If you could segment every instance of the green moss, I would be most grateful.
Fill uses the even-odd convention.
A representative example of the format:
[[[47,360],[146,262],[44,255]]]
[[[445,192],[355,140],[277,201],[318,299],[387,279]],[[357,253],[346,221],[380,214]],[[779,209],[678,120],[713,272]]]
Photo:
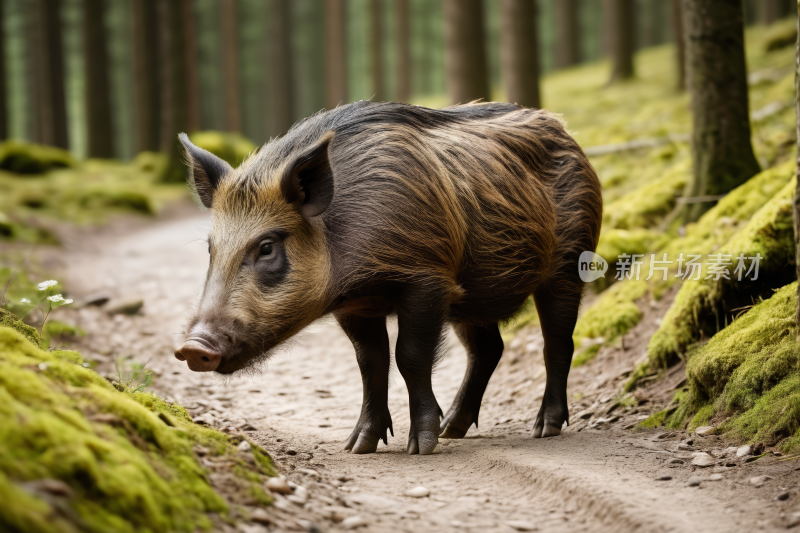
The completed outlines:
[[[0,169],[20,175],[29,175],[45,173],[55,169],[75,167],[76,163],[68,151],[53,147],[21,142],[12,140],[0,144]]]
[[[5,309],[0,308],[0,327],[12,328],[18,332],[27,340],[36,346],[40,346],[39,336],[37,330],[31,326],[24,324],[16,315]]]
[[[194,457],[191,447],[202,443],[211,453],[241,463],[241,454],[227,436],[212,429],[195,426],[183,408],[166,402],[149,393],[123,394],[93,371],[82,366],[82,360],[76,352],[40,350],[17,331],[27,328],[14,323],[15,329],[0,326],[0,493],[5,501],[17,504],[0,506],[0,528],[28,531],[183,531],[208,530],[211,525],[208,513],[227,513],[227,504],[210,486],[207,473]],[[269,504],[269,497],[260,486],[264,475],[275,474],[265,451],[252,454],[255,466],[236,478],[260,504]],[[69,485],[73,496],[56,501],[53,497],[25,490],[26,484],[41,479],[58,479]]]
[[[652,415],[640,423],[639,423],[637,427],[644,428],[651,428],[663,426],[665,422],[669,416],[674,410],[675,409],[669,409],[660,411]]]
[[[603,229],[615,228],[620,229],[649,228],[654,227],[668,214],[676,207],[676,197],[681,197],[690,174],[689,159],[685,158],[678,167],[673,169],[660,177],[638,188],[615,201],[608,203],[604,206]],[[648,252],[658,249],[651,246],[653,242],[657,241],[651,240],[644,251]],[[662,232],[658,235],[662,238],[666,237]]]
[[[217,131],[201,131],[190,134],[190,139],[194,144],[216,155],[231,164],[234,168],[241,164],[256,147],[250,140],[239,134]]]
[[[764,51],[769,52],[796,45],[797,37],[796,20],[788,19],[770,25],[764,37]]]
[[[595,344],[584,350],[579,352],[578,354],[573,357],[571,366],[574,368],[587,364],[594,360],[597,354],[602,347],[602,344]]]
[[[644,229],[609,229],[602,232],[597,248],[596,253],[605,259],[610,263],[614,263],[621,254],[648,254],[662,247],[670,238],[662,232],[657,232]],[[605,276],[614,276],[614,272],[610,270]]]
[[[648,285],[645,281],[627,280],[615,284],[601,294],[597,301],[584,313],[580,316],[573,335],[578,342],[584,338],[604,338],[606,342],[613,340],[633,328],[638,323],[642,316],[642,312],[634,302],[645,295],[648,290]]]
[[[748,303],[767,284],[784,279],[786,266],[793,262],[794,251],[791,200],[795,186],[793,181],[788,181],[775,196],[753,215],[749,222],[718,249],[718,253],[729,253],[735,259],[741,252],[747,257],[761,256],[759,275],[761,282],[757,284],[746,280],[738,281],[732,274],[730,280],[703,279],[708,273],[704,270],[699,281],[685,281],[657,331],[652,338],[648,347],[649,365],[664,367],[675,354],[682,355],[689,345],[702,339],[704,335],[710,336],[725,326],[733,318],[730,313],[744,302]],[[748,269],[751,262],[746,261]]]

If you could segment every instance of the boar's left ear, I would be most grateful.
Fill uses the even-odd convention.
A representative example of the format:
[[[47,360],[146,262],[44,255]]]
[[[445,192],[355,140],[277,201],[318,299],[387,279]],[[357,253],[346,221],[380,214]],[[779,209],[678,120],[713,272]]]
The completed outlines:
[[[214,192],[222,178],[233,170],[230,164],[211,153],[194,145],[185,133],[180,133],[178,137],[185,150],[186,163],[189,168],[188,184],[192,191],[206,208],[211,208]]]
[[[304,218],[308,219],[322,214],[327,208],[333,199],[334,193],[333,175],[328,155],[328,149],[334,134],[331,130],[313,145],[296,156],[287,166],[281,180],[281,188],[288,203],[300,202],[299,208]]]

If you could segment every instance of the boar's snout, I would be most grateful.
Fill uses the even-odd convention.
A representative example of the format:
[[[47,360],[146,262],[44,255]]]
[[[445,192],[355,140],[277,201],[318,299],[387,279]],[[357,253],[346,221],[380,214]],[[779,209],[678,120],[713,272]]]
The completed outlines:
[[[221,363],[226,349],[230,343],[230,336],[222,332],[217,333],[203,323],[199,323],[192,328],[184,344],[173,353],[178,360],[186,361],[191,370],[197,372],[209,372],[217,370]]]

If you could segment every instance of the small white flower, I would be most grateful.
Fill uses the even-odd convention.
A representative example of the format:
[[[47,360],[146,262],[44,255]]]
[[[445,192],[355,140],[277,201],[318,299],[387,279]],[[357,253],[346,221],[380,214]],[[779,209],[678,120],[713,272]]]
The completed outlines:
[[[46,298],[48,300],[52,302],[60,302],[65,300],[61,294],[57,294]]]
[[[48,280],[42,282],[38,284],[38,288],[40,291],[45,290],[49,288],[58,284],[59,283],[55,280]]]
[[[65,301],[64,299],[63,305],[67,305],[73,303],[73,299],[66,299]]]
[[[41,371],[45,371],[50,366],[46,363],[40,363],[38,366],[38,367]]]
[[[26,298],[22,298],[20,301],[20,303],[26,304],[31,302],[30,300]]]

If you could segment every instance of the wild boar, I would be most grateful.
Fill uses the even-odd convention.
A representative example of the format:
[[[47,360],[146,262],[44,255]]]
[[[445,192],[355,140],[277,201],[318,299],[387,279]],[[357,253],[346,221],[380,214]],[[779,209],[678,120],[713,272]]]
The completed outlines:
[[[284,137],[271,140],[235,169],[181,136],[189,168],[189,182],[202,206],[211,209],[210,264],[202,294],[187,324],[187,340],[174,354],[193,370],[228,374],[253,367],[270,356],[274,348],[322,316],[331,312],[353,343],[363,379],[362,413],[345,447],[355,453],[374,452],[393,425],[387,405],[390,359],[386,315],[397,314],[396,364],[408,387],[411,425],[407,453],[431,454],[441,438],[462,438],[478,417],[483,393],[504,349],[498,324],[513,317],[532,294],[541,320],[547,376],[545,394],[533,428],[533,437],[558,436],[569,415],[565,388],[574,347],[572,338],[582,294],[577,257],[584,251],[595,251],[602,217],[601,186],[592,166],[559,117],[547,111],[500,103],[473,103],[436,110],[411,105],[362,101],[319,113],[295,125]],[[449,322],[469,353],[466,375],[449,412],[444,417],[431,388],[431,375]]]

